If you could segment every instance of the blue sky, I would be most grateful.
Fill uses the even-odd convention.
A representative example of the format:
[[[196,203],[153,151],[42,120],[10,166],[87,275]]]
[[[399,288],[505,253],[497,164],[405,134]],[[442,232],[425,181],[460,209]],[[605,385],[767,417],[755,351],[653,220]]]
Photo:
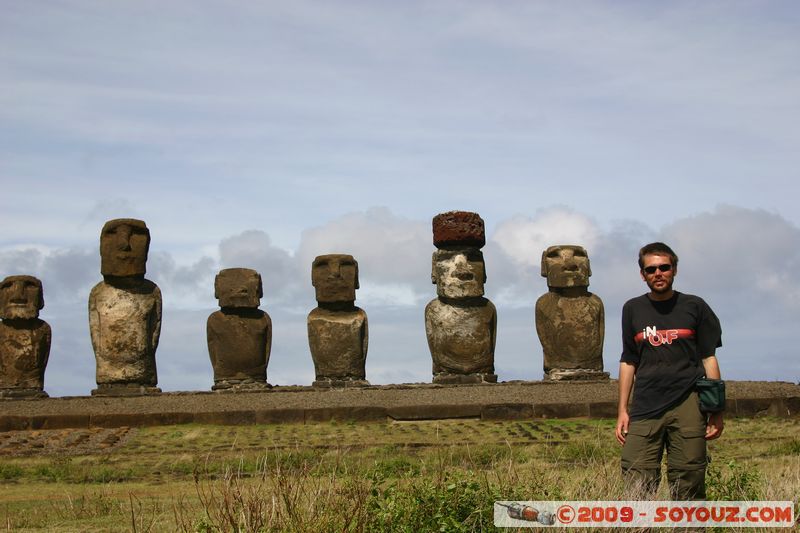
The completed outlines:
[[[376,383],[430,380],[430,365],[421,313],[436,291],[430,283],[431,217],[452,208],[479,212],[487,222],[487,295],[498,307],[497,369],[500,379],[540,379],[543,359],[533,324],[533,304],[547,288],[537,269],[542,249],[556,243],[582,244],[589,249],[593,271],[591,288],[606,304],[605,367],[615,375],[619,352],[619,310],[626,299],[645,291],[635,264],[637,247],[656,238],[672,243],[682,260],[675,288],[703,296],[722,318],[724,347],[718,353],[726,378],[800,380],[800,362],[792,333],[800,312],[800,215],[797,210],[800,131],[800,8],[793,2],[382,2],[0,2],[0,275],[33,274],[44,280],[46,306],[40,315],[52,325],[54,338],[45,387],[52,395],[85,394],[94,386],[94,360],[89,341],[86,302],[91,286],[100,280],[98,238],[104,220],[133,216],[147,221],[153,237],[147,275],[162,288],[165,309],[162,339],[157,356],[161,386],[166,390],[203,390],[211,386],[211,369],[205,345],[205,317],[214,310],[213,276],[221,267],[256,267],[265,279],[262,305],[276,325],[268,380],[276,384],[311,383],[313,369],[305,335],[305,316],[315,305],[309,267],[315,254],[352,253],[360,262],[361,282],[357,303],[369,314],[371,338],[366,377]]]

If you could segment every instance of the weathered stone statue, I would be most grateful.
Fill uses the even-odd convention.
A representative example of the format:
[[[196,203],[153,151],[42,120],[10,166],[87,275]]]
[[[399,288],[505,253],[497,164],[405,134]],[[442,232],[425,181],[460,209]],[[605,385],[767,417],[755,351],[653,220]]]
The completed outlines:
[[[207,323],[207,340],[209,354],[214,371],[214,384],[211,390],[238,390],[261,389],[269,387],[266,378],[272,338],[272,323],[268,313],[258,309],[263,292],[261,276],[255,270],[244,268],[228,268],[220,271],[215,280],[215,296],[219,301],[220,310],[210,314]]]
[[[496,309],[490,301],[483,297],[486,274],[483,256],[480,249],[485,243],[484,222],[477,213],[453,211],[437,215],[433,220],[433,234],[434,244],[437,248],[432,257],[432,282],[436,284],[438,297],[430,302],[425,309],[425,322],[427,338],[433,361],[433,383],[468,383],[497,382],[497,377],[494,371],[494,355],[496,340]]]
[[[358,265],[353,256],[344,254],[330,254],[316,257],[312,264],[312,284],[315,289],[318,306],[309,313],[307,321],[309,345],[315,368],[316,379],[312,385],[319,387],[365,386],[369,384],[365,377],[365,366],[368,344],[368,325],[366,312],[354,305],[356,288],[359,288],[358,273]]]
[[[35,397],[49,397],[43,389],[45,369],[48,361],[51,342],[51,328],[46,322],[38,318],[39,312],[44,306],[42,282],[33,276],[20,275],[6,277],[0,284],[0,373],[0,398]]]
[[[156,284],[144,278],[151,234],[143,221],[132,219],[116,219],[107,222],[102,229],[100,241],[101,271],[104,279],[92,289],[89,299],[89,318],[91,338],[96,360],[96,377],[98,388],[92,391],[92,395],[137,395],[158,393],[155,354],[160,336],[162,302],[161,293]]]
[[[589,258],[584,247],[573,245],[559,245],[547,248],[542,254],[541,275],[547,278],[549,291],[537,300],[535,311],[536,329],[543,348],[545,380],[608,379],[609,374],[603,371],[604,309],[601,299],[587,290],[591,273]]]

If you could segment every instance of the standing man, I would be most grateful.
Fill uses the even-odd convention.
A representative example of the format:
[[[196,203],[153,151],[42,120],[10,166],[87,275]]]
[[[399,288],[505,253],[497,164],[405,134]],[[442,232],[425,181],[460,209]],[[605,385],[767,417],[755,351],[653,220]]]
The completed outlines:
[[[700,297],[675,291],[672,287],[677,271],[678,257],[669,246],[659,241],[645,246],[639,251],[640,274],[650,291],[625,303],[622,312],[623,349],[619,373],[619,400],[616,439],[623,445],[621,465],[626,488],[642,487],[648,496],[653,496],[659,484],[662,454],[666,447],[670,493],[673,500],[700,500],[705,499],[706,441],[720,437],[723,429],[723,417],[720,411],[707,416],[700,411],[695,385],[698,378],[721,379],[715,351],[721,344],[721,330],[718,318],[711,309]],[[636,386],[629,411],[628,406],[634,382]]]

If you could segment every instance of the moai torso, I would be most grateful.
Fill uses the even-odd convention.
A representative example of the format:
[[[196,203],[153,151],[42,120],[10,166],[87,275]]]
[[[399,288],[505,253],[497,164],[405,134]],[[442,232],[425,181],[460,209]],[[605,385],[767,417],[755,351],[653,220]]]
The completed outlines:
[[[89,299],[89,317],[91,338],[96,360],[96,376],[98,387],[91,394],[138,394],[158,392],[155,355],[160,336],[162,305],[161,292],[155,283],[144,278],[150,235],[143,221],[131,219],[116,219],[106,223],[101,234],[101,269],[104,279],[92,289]]]
[[[51,341],[51,328],[46,322],[38,318],[38,312],[44,305],[41,281],[31,276],[11,276],[0,282],[0,347],[0,397],[46,397],[44,390],[44,375],[49,356]]]
[[[258,308],[263,293],[260,275],[255,270],[240,268],[221,270],[215,281],[215,293],[222,309],[211,314],[207,322],[207,338],[209,354],[214,372],[214,390],[262,388],[267,386],[267,367],[271,350],[272,330],[272,323],[268,314]]]
[[[433,374],[492,374],[494,370],[494,358],[496,323],[496,308],[488,299],[482,298],[468,305],[454,305],[437,298],[430,302],[425,308],[425,323],[429,348],[433,356]]]
[[[468,383],[495,382],[497,378],[494,372],[494,355],[496,339],[496,311],[494,305],[484,297],[485,266],[480,248],[485,242],[483,221],[476,213],[460,212],[449,212],[438,215],[433,220],[434,243],[438,249],[432,256],[432,282],[436,284],[438,297],[430,302],[425,309],[425,324],[428,343],[432,358],[433,379],[434,383]]]
[[[135,384],[155,386],[157,382],[155,355],[160,335],[162,299],[160,289],[150,280],[123,280],[111,283],[104,281],[97,284],[90,293],[89,306],[90,331],[96,358],[96,376],[98,385],[111,384]]]
[[[368,324],[366,312],[354,305],[355,292],[358,287],[358,264],[352,256],[344,254],[329,254],[316,257],[312,265],[312,284],[315,288],[318,306],[309,313],[307,320],[308,338],[316,375],[314,387],[367,385],[365,367],[368,345]]]
[[[578,369],[603,370],[604,308],[600,298],[591,293],[568,298],[553,292],[548,292],[536,301],[536,320],[537,332],[543,348],[545,374],[555,369]]]
[[[309,343],[315,368],[316,381],[335,380],[364,380],[368,340],[368,325],[366,312],[357,307],[350,311],[333,311],[318,307],[311,311],[307,320]]]
[[[541,296],[536,302],[535,315],[536,328],[543,350],[543,365],[546,379],[558,380],[583,379],[608,379],[608,374],[603,372],[604,308],[601,299],[587,290],[591,273],[588,255],[583,247],[571,245],[550,246],[542,254],[542,276],[547,277],[549,292]]]

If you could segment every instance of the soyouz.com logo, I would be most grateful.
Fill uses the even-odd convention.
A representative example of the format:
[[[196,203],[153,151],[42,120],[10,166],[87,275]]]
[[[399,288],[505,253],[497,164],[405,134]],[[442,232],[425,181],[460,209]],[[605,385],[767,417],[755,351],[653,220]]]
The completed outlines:
[[[793,501],[734,501],[730,502],[708,501],[499,501],[494,503],[494,526],[500,527],[722,527],[790,528],[795,525]]]

